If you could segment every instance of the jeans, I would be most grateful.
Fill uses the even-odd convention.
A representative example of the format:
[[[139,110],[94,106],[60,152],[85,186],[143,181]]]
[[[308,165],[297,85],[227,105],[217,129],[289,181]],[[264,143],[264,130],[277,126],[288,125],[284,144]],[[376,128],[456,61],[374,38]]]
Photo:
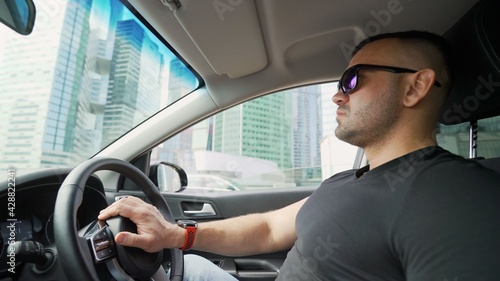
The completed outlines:
[[[237,281],[237,279],[216,265],[210,261],[202,257],[193,254],[184,255],[184,281],[215,281],[213,280],[222,281]]]

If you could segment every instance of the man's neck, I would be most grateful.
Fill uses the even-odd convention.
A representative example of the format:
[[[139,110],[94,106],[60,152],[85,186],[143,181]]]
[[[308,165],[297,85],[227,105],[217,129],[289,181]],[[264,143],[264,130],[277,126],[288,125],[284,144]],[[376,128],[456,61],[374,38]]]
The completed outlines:
[[[433,146],[437,145],[437,144],[434,138],[427,138],[423,139],[391,139],[390,143],[386,143],[382,144],[374,145],[367,147],[364,150],[370,165],[370,169],[373,169],[381,165],[399,157],[405,155],[409,153],[426,147]]]

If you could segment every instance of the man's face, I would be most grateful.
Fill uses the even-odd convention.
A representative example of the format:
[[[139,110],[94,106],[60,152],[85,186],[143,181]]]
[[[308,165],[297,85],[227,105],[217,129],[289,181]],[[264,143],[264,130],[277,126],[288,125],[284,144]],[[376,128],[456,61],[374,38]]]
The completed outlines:
[[[358,86],[351,92],[347,95],[340,91],[333,96],[333,101],[339,106],[337,112],[337,119],[338,126],[335,132],[338,138],[351,144],[364,148],[371,145],[382,144],[385,139],[390,136],[391,129],[393,128],[399,115],[401,106],[401,101],[399,95],[399,75],[379,70],[365,69],[360,69],[358,77]],[[350,62],[349,67],[358,64],[373,64],[395,66],[402,66],[403,62],[396,62],[397,58],[389,56],[388,54],[394,53],[395,43],[394,39],[384,39],[368,44],[355,55]]]

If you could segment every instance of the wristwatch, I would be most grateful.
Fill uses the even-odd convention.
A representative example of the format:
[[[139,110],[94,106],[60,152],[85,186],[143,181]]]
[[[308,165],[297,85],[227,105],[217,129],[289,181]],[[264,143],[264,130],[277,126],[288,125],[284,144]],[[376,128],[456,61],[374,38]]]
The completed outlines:
[[[185,240],[184,244],[180,249],[180,250],[185,251],[189,251],[192,247],[194,243],[197,227],[197,222],[192,220],[179,220],[178,222],[177,220],[177,225],[185,229],[186,229]]]

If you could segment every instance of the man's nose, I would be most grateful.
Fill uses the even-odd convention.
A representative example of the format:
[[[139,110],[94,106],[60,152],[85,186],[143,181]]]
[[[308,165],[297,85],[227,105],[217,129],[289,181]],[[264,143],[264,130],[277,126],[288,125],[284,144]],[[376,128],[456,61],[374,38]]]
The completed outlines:
[[[348,94],[344,94],[341,90],[339,90],[333,95],[332,100],[333,102],[338,105],[347,103],[349,100],[349,96]]]

